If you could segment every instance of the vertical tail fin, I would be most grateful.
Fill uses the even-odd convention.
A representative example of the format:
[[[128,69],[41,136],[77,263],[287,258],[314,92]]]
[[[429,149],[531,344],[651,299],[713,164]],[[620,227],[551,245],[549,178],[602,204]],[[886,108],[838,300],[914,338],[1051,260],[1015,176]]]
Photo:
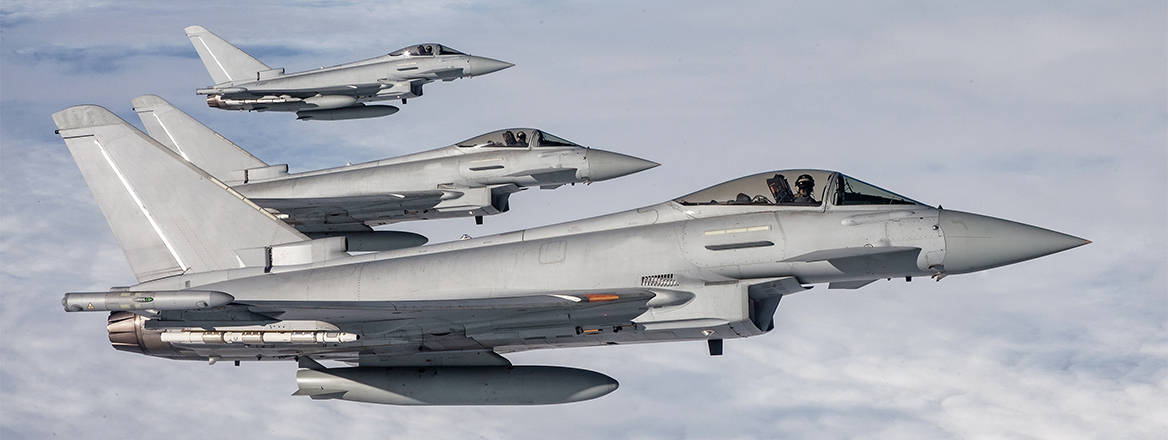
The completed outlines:
[[[104,108],[90,105],[72,107],[54,114],[53,119],[123,250],[138,280],[142,282],[182,273],[230,269],[245,266],[235,251],[307,240],[304,236],[208,174],[194,166]]]
[[[132,104],[134,108],[150,136],[195,165],[221,181],[230,182],[238,180],[242,170],[267,167],[267,164],[156,95],[144,95],[133,99]]]
[[[211,32],[200,26],[191,26],[184,29],[213,80],[217,84],[239,81],[257,80],[257,72],[270,70],[270,67]]]

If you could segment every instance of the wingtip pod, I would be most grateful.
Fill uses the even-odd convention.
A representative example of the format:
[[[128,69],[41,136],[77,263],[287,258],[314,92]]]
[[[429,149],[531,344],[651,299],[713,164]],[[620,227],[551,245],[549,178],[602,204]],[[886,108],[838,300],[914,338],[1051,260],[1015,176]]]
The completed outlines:
[[[107,109],[97,105],[77,105],[52,114],[54,122],[58,128],[58,132],[68,130],[110,125],[128,124],[122,119]]]
[[[62,305],[66,312],[97,311],[172,310],[196,310],[217,307],[229,304],[234,301],[234,296],[223,292],[213,291],[187,290],[189,291],[129,291],[107,292],[76,292],[66,293],[62,299]]]

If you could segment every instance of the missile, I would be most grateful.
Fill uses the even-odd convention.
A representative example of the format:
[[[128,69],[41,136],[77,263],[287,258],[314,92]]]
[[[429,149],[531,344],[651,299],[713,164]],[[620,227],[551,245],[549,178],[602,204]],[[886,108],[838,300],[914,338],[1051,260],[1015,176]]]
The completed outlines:
[[[247,88],[235,87],[229,87],[227,88],[211,88],[197,89],[196,92],[197,95],[216,95],[238,93],[242,93],[247,92]]]
[[[297,119],[302,120],[340,120],[377,117],[389,115],[396,113],[399,109],[398,107],[385,105],[358,105],[349,107],[321,110],[305,110],[297,112]]]
[[[184,290],[180,291],[127,291],[105,292],[80,292],[66,293],[61,301],[66,312],[89,311],[172,310],[188,310],[201,309],[222,306],[234,302],[234,297],[226,293],[215,291]]]
[[[615,379],[601,373],[575,368],[547,366],[383,367],[324,368],[312,361],[313,367],[299,369],[296,377],[298,389],[293,395],[307,395],[314,399],[339,399],[360,402],[399,405],[535,405],[569,403],[597,398],[614,391],[619,385]]]
[[[353,333],[325,331],[172,331],[160,333],[159,337],[162,342],[193,345],[250,344],[334,344],[354,342],[360,339],[359,335]]]

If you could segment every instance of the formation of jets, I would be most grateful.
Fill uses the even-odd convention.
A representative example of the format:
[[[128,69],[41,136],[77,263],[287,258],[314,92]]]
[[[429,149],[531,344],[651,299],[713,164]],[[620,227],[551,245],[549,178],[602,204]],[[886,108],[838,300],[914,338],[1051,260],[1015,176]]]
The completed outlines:
[[[929,206],[837,171],[811,169],[775,170],[734,179],[672,200],[618,213],[498,235],[427,245],[427,237],[404,231],[374,230],[375,226],[438,218],[487,216],[509,211],[511,194],[533,187],[544,189],[616,178],[658,166],[651,161],[579,145],[536,128],[505,128],[444,147],[390,159],[301,173],[260,160],[159,97],[145,94],[132,100],[146,134],[101,106],[79,105],[55,113],[52,118],[126,256],[138,284],[106,291],[65,293],[62,303],[67,312],[109,312],[107,331],[114,349],[179,360],[297,362],[295,395],[398,405],[526,405],[566,403],[596,398],[616,390],[618,381],[602,373],[569,367],[513,365],[503,354],[534,349],[692,340],[707,341],[710,356],[723,354],[723,341],[771,332],[781,298],[825,284],[827,289],[858,289],[880,279],[945,276],[979,271],[1040,257],[1090,243],[1078,237],[1007,220]],[[292,75],[268,67],[199,26],[186,31],[216,84],[200,91],[214,108],[296,112],[299,118],[324,120],[385,115],[397,110],[364,102],[419,97],[422,83],[486,74],[512,65],[467,55],[437,44],[416,45],[376,58]],[[321,360],[346,364],[327,368]]]

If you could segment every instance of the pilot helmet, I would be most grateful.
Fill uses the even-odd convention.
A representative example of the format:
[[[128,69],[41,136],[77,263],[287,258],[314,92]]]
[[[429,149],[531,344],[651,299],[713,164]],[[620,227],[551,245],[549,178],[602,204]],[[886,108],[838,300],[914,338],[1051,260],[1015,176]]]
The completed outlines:
[[[801,189],[813,189],[815,184],[814,180],[812,176],[808,174],[802,174],[796,179],[795,186]]]

